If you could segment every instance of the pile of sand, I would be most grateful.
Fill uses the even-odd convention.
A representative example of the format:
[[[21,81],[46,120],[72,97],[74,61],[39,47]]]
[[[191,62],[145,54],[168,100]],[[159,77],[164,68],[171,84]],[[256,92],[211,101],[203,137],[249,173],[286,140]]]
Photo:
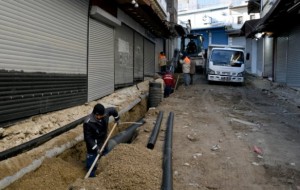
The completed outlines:
[[[162,153],[155,150],[148,149],[144,146],[135,144],[136,145],[126,144],[119,144],[106,156],[101,158],[99,164],[98,169],[98,173],[97,177],[93,178],[83,179],[77,179],[70,187],[70,189],[75,190],[83,189],[87,190],[92,189],[99,189],[103,190],[107,189],[112,190],[155,190],[160,189],[162,176]]]

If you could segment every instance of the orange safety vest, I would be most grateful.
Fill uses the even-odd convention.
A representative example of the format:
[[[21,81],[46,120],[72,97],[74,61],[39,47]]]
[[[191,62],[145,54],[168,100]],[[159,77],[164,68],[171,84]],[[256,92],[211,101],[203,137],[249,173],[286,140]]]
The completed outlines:
[[[185,57],[184,62],[188,64],[192,63],[191,62],[189,58],[187,57]]]

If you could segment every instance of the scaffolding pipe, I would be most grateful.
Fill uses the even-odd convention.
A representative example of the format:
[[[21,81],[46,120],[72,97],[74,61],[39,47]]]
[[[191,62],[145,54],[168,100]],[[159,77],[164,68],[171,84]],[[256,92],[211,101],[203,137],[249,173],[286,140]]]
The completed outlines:
[[[173,175],[172,168],[172,144],[173,126],[174,114],[175,113],[171,112],[169,114],[165,136],[164,152],[163,163],[163,173],[162,190],[172,190],[173,188],[173,178],[172,173]]]
[[[155,125],[153,129],[150,137],[149,138],[148,145],[147,143],[147,148],[152,149],[154,148],[157,138],[160,128],[163,116],[163,112],[161,111],[160,111],[157,117]]]

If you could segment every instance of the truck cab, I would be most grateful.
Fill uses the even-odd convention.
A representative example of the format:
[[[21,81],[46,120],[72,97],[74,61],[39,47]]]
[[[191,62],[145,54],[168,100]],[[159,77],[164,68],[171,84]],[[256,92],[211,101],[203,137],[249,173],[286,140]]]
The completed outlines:
[[[244,82],[245,66],[244,62],[245,58],[244,52],[242,49],[226,47],[220,48],[221,47],[210,48],[208,59],[207,61],[206,76],[208,82],[213,81],[227,82],[242,83]]]
[[[195,62],[196,68],[197,71],[202,70],[204,71],[205,67],[204,51],[203,46],[204,37],[200,34],[188,34],[186,35],[181,37],[180,44],[180,53],[181,57],[183,55],[189,56],[190,60]],[[179,68],[180,70],[182,69],[180,68]]]

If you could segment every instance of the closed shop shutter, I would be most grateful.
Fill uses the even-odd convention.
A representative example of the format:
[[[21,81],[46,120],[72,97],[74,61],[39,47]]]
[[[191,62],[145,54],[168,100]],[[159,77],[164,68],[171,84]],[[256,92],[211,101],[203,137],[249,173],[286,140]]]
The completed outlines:
[[[113,28],[110,27],[93,19],[90,19],[90,27],[89,46],[88,69],[88,101],[92,101],[100,98],[113,92],[114,90],[114,40],[113,36],[114,32]]]
[[[234,46],[238,46],[245,47],[246,45],[246,41],[245,37],[232,37],[232,45]]]
[[[143,38],[139,33],[135,33],[134,36],[134,81],[143,81],[144,67],[144,61],[143,63],[144,53],[143,49],[144,45]]]
[[[273,38],[271,37],[267,37],[269,38],[264,38],[264,64],[263,73],[263,77],[273,77]]]
[[[0,91],[0,124],[12,122],[17,119],[81,104],[86,101],[87,50],[88,0],[56,0],[46,1],[42,0],[28,1],[11,0],[5,1],[1,0],[0,5],[0,78],[1,82]]]
[[[115,45],[115,87],[119,88],[120,87],[128,86],[133,84],[133,71],[134,73],[133,64],[133,30],[124,24],[121,25],[123,26],[116,28]]]
[[[257,69],[256,73],[258,76],[262,76],[263,72],[263,39],[261,39],[257,41],[257,65],[256,67]]]
[[[228,36],[224,29],[225,28],[221,28],[219,29],[215,29],[211,30],[211,43],[213,44],[228,45]]]
[[[0,63],[0,69],[21,71],[28,72],[34,72],[86,74],[87,25],[88,0],[57,0],[45,1],[41,0],[33,1],[21,1],[11,0],[9,1],[0,1],[0,13],[1,17],[0,22]]]
[[[152,77],[155,73],[155,45],[153,43],[146,39],[144,39],[144,71],[144,75],[146,76],[150,76]]]
[[[246,41],[245,55],[247,56],[247,54],[249,55],[249,59],[247,61],[245,58],[245,70],[250,73],[253,71],[251,71],[252,67],[252,64],[251,66],[252,60],[252,56],[253,56],[251,52],[252,50],[252,39],[246,38],[247,43]]]
[[[296,26],[296,27],[292,29],[289,35],[288,55],[287,72],[287,85],[290,86],[299,87],[300,85],[300,45],[299,47],[300,41],[300,26]]]
[[[251,64],[251,73],[255,74],[256,72],[257,74],[257,66],[258,54],[257,56],[258,50],[257,52],[258,46],[258,41],[254,39],[251,39],[251,52],[250,56]]]
[[[288,38],[284,36],[280,36],[282,37],[277,37],[276,41],[275,66],[275,72],[274,74],[275,82],[282,83],[286,83],[286,79],[287,63],[287,56],[288,42]]]

